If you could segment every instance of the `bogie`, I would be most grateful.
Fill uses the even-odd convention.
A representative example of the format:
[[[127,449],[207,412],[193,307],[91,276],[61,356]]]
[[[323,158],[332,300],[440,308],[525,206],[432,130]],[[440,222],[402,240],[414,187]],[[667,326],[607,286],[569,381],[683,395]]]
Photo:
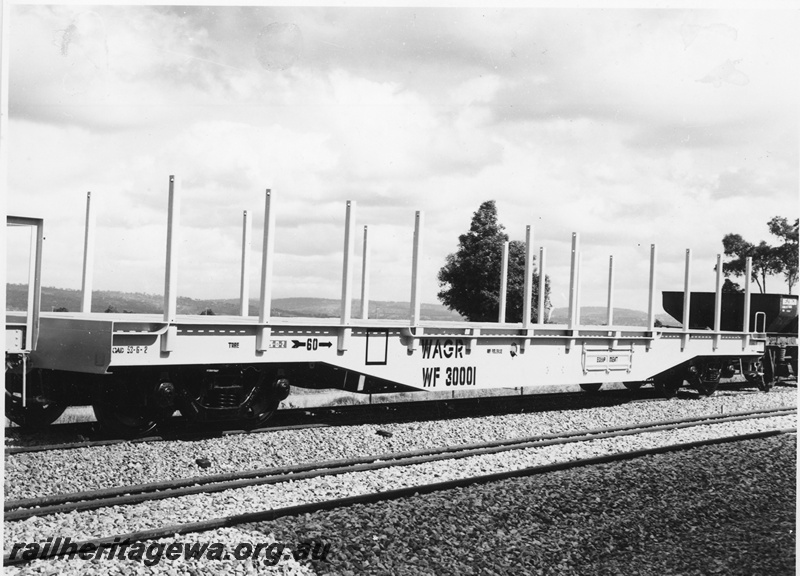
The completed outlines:
[[[249,428],[264,424],[273,416],[281,400],[288,395],[289,381],[277,374],[270,378],[270,374],[255,367],[220,366],[216,367],[180,367],[165,371],[154,371],[143,373],[128,371],[113,375],[106,384],[100,388],[94,406],[98,421],[111,431],[118,434],[139,435],[151,432],[177,411],[191,422],[235,422],[242,427]]]
[[[5,377],[5,414],[8,419],[22,427],[33,428],[46,426],[52,423],[61,416],[67,407],[66,403],[59,401],[56,388],[52,380],[50,372],[36,369],[26,371],[23,383],[23,371],[22,364],[15,359],[7,357]],[[26,396],[23,402],[23,388]]]

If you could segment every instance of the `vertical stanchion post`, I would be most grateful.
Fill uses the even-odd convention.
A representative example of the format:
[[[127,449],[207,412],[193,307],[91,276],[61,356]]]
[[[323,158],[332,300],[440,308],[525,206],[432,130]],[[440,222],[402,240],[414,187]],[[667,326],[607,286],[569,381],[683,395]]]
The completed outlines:
[[[713,328],[714,332],[719,332],[721,327],[722,288],[723,282],[722,261],[722,257],[719,253],[716,258],[716,282],[714,308],[714,326]]]
[[[27,354],[22,354],[22,388],[21,392],[22,400],[22,407],[26,409],[27,405]]]
[[[576,294],[576,306],[575,304],[576,318],[575,323],[576,327],[580,327],[581,323],[581,279],[582,257],[582,252],[578,250],[577,261],[577,271]]]
[[[252,222],[246,209],[243,213],[242,238],[241,282],[240,289],[240,315],[246,318],[249,314],[249,293],[250,271],[250,255],[252,242],[251,240]]]
[[[682,323],[683,331],[688,331],[690,327],[691,288],[691,276],[692,254],[691,249],[686,249],[685,264],[684,296]]]
[[[751,307],[750,303],[751,297],[751,286],[752,264],[752,257],[746,257],[745,284],[743,322],[743,332],[748,333],[750,332],[750,311]]]
[[[340,329],[337,341],[337,349],[342,352],[348,349],[351,329],[347,327],[351,321],[352,295],[352,276],[353,258],[352,256],[355,231],[355,217],[356,201],[347,201],[346,206],[345,232],[344,236],[342,292],[340,311],[340,323],[343,328]]]
[[[656,263],[657,253],[655,244],[651,244],[650,257],[649,289],[648,304],[648,313],[647,328],[650,332],[654,329],[655,319],[655,303],[656,281]]]
[[[523,305],[523,309],[522,328],[529,329],[531,322],[532,288],[533,243],[533,230],[531,225],[526,225],[525,269]]]
[[[92,209],[91,196],[91,192],[87,192],[86,205],[85,234],[83,262],[82,284],[81,295],[81,312],[87,313],[91,312],[92,294],[94,253],[94,242],[95,221]]]
[[[368,245],[368,226],[365,225],[363,238],[362,257],[361,293],[361,318],[367,320],[369,316],[369,293],[370,255]]]
[[[177,310],[177,264],[178,256],[177,252],[179,231],[180,193],[176,176],[172,175],[169,178],[168,224],[167,231],[166,262],[164,304],[164,322],[174,322]]]
[[[501,266],[500,288],[499,299],[498,322],[505,323],[506,313],[507,282],[509,251],[509,241],[505,241],[503,246]]]
[[[30,230],[30,249],[28,279],[28,291],[25,338],[25,350],[34,351],[37,347],[39,327],[39,320],[41,305],[41,270],[43,250],[43,220],[38,220]],[[27,408],[27,354],[22,354],[22,407]]]
[[[539,253],[539,273],[537,319],[537,323],[543,325],[546,320],[546,282],[545,267],[546,249],[542,246]]]
[[[570,279],[568,321],[568,330],[574,330],[576,323],[576,312],[578,281],[578,262],[579,236],[577,232],[572,234],[571,258]]]
[[[614,258],[612,254],[609,258],[608,287],[607,306],[607,326],[612,326],[614,319],[614,300],[613,296],[614,286]]]
[[[719,347],[719,343],[721,338],[719,332],[721,328],[722,289],[723,283],[722,256],[718,253],[716,260],[716,285],[714,311],[714,324],[713,349],[715,350]]]
[[[352,248],[355,226],[355,215],[356,201],[347,201],[346,206],[345,231],[344,237],[342,291],[340,311],[340,323],[343,325],[349,325],[351,318],[352,296]]]
[[[415,225],[413,245],[412,268],[411,302],[410,307],[410,322],[412,326],[418,325],[420,321],[421,302],[419,301],[421,280],[420,272],[423,238],[423,229],[424,213],[418,210],[415,215]]]
[[[38,231],[33,226],[30,230],[29,251],[28,276],[27,308],[26,323],[26,335],[25,350],[33,350],[35,346],[33,335],[38,323],[37,313],[36,290],[35,284],[37,280],[37,270]]]
[[[272,283],[274,256],[275,214],[271,206],[272,200],[272,191],[267,188],[265,196],[265,210],[262,255],[262,268],[260,292],[259,317],[259,326],[257,330],[256,345],[256,351],[265,351],[268,347],[271,328],[263,325],[270,321],[271,313]]]
[[[165,281],[163,321],[168,324],[175,322],[177,310],[177,271],[178,255],[177,251],[179,231],[180,191],[176,176],[172,175],[169,178],[169,194]],[[177,336],[177,326],[168,326],[166,332],[162,335],[161,346],[161,352],[171,352],[174,347],[174,341]]]

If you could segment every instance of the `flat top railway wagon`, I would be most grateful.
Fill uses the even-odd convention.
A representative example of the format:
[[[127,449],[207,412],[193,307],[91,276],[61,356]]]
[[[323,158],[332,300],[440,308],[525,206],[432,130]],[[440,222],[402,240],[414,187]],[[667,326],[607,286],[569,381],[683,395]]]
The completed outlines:
[[[743,326],[735,331],[720,329],[721,277],[718,272],[713,324],[709,329],[655,327],[655,246],[651,246],[648,321],[646,326],[621,326],[613,324],[613,266],[610,266],[608,320],[605,326],[582,326],[579,322],[579,236],[573,233],[567,324],[534,323],[532,295],[533,238],[528,226],[523,323],[430,322],[420,320],[420,263],[423,244],[423,213],[416,212],[409,315],[407,320],[381,320],[354,316],[351,310],[355,203],[347,202],[340,318],[277,318],[270,315],[275,220],[271,193],[267,190],[258,316],[247,316],[249,262],[243,249],[240,316],[188,316],[176,314],[176,247],[179,189],[170,176],[164,305],[164,314],[90,313],[91,263],[84,257],[84,313],[39,313],[39,300],[43,221],[9,216],[8,225],[29,226],[34,230],[28,312],[6,313],[6,416],[24,427],[50,424],[69,405],[93,404],[98,420],[105,427],[129,435],[146,434],[177,410],[196,422],[233,421],[242,426],[257,426],[269,419],[292,385],[370,393],[406,390],[439,390],[580,384],[588,388],[608,382],[623,382],[633,388],[648,380],[669,397],[687,382],[704,394],[712,394],[720,380],[741,373],[765,390],[772,384],[763,367],[766,335],[753,330],[749,310],[743,312]],[[368,304],[368,257],[365,249],[361,301]],[[689,309],[691,255],[688,250],[684,302]],[[544,318],[544,286],[540,286],[537,318]],[[87,202],[87,250],[90,254],[91,203]],[[543,247],[539,259],[540,283],[545,280]],[[242,245],[250,242],[246,212]]]

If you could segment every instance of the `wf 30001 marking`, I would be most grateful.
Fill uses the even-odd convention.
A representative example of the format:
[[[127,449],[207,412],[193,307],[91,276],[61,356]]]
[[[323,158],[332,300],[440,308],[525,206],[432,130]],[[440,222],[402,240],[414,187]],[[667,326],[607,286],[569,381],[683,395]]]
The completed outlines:
[[[441,367],[422,367],[422,376],[423,388],[435,388],[439,383],[441,375],[444,375],[444,386],[473,386],[477,385],[477,367],[473,366],[467,367],[445,367],[443,372]]]

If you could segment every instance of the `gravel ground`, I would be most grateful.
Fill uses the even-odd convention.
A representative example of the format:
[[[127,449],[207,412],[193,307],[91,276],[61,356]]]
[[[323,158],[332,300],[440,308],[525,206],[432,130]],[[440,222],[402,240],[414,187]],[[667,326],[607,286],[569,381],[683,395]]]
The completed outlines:
[[[211,494],[201,494],[82,512],[71,512],[4,523],[4,552],[9,553],[12,543],[40,541],[49,537],[70,536],[74,541],[162,527],[168,525],[200,521],[271,508],[278,508],[408,486],[412,486],[566,461],[695,440],[796,426],[796,416],[781,417],[712,425],[536,448],[451,460],[299,480],[270,485],[255,486]]]
[[[779,388],[767,394],[755,393],[718,392],[714,397],[691,400],[653,401],[587,409],[517,414],[437,421],[389,424],[379,427],[393,433],[391,437],[376,434],[377,426],[369,425],[284,431],[192,441],[170,441],[147,444],[141,443],[5,456],[5,496],[8,500],[237,471],[257,469],[330,459],[346,458],[507,438],[513,438],[716,413],[725,413],[783,406],[797,406],[797,389]],[[201,469],[195,461],[206,457],[212,464],[209,468]]]
[[[576,574],[661,576],[666,574],[795,575],[796,517],[796,436],[783,436],[651,457],[507,481],[402,500],[317,513],[297,519],[285,519],[247,527],[275,534],[276,538],[317,537],[332,543],[328,562],[315,562],[319,574]]]
[[[357,506],[203,534],[205,541],[256,542],[284,542],[323,541],[331,546],[325,561],[302,561],[303,567],[290,559],[276,567],[237,561],[169,562],[148,568],[131,561],[37,561],[22,569],[7,567],[6,574],[269,574],[307,574],[309,565],[322,574],[583,574],[618,575],[795,574],[796,437],[787,436],[693,449],[689,451],[551,473],[376,504]],[[184,536],[182,542],[198,542],[200,535]],[[6,524],[6,541],[14,539]]]

